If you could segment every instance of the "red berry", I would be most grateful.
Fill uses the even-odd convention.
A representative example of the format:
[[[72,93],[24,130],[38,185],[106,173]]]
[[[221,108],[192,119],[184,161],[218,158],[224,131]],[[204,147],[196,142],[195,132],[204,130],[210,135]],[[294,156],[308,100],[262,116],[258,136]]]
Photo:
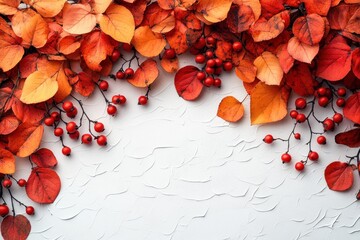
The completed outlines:
[[[134,70],[131,68],[127,68],[124,73],[125,73],[126,78],[132,78],[134,74]]]
[[[111,56],[111,60],[112,62],[116,62],[121,56],[121,54],[119,50],[117,49],[115,49],[112,54]]]
[[[221,67],[223,63],[223,61],[221,59],[217,58],[215,60],[215,64],[217,67]]]
[[[326,88],[326,91],[325,96],[326,96],[330,99],[332,96],[332,92],[330,88]]]
[[[3,218],[4,217],[9,213],[9,209],[7,205],[0,205],[0,214]]]
[[[224,62],[223,65],[223,69],[226,71],[231,71],[233,68],[233,64],[230,62]]]
[[[211,67],[211,68],[215,67],[216,63],[217,62],[213,59],[209,59],[206,64],[207,67]]]
[[[342,88],[337,89],[337,94],[342,97],[346,96],[346,89],[341,87]]]
[[[87,134],[83,134],[81,140],[83,144],[90,144],[92,141],[92,136],[90,134],[86,133]]]
[[[326,107],[329,102],[329,101],[328,97],[324,96],[325,97],[320,97],[318,100],[318,102],[319,106]]]
[[[200,54],[198,54],[197,56],[196,54],[195,61],[195,62],[201,64],[205,63],[206,57],[204,55]]]
[[[338,98],[336,102],[336,105],[339,107],[344,107],[346,103],[346,100],[343,98]]]
[[[125,73],[122,71],[118,71],[116,74],[116,78],[119,79],[124,79],[125,77]]]
[[[72,139],[77,140],[78,139],[80,134],[79,131],[76,131],[72,133],[69,133],[69,137]]]
[[[222,68],[220,67],[216,67],[215,70],[214,74],[219,75],[222,73]]]
[[[66,156],[69,156],[71,153],[71,148],[70,148],[66,146],[65,145],[62,149],[62,154]]]
[[[339,113],[335,113],[333,117],[333,121],[338,124],[342,122],[343,120],[343,115]]]
[[[101,80],[99,84],[100,89],[104,91],[107,91],[109,86],[108,82],[104,80]]]
[[[27,183],[25,179],[19,179],[17,182],[17,183],[20,187],[24,187],[26,184]]]
[[[73,110],[69,112],[66,113],[66,115],[70,118],[75,118],[77,114],[78,113],[77,108],[73,107]]]
[[[112,95],[112,100],[111,100],[113,104],[119,104],[120,102],[120,96],[118,95],[114,95],[113,97]]]
[[[171,49],[166,49],[164,53],[164,58],[169,59],[174,59],[176,57],[176,53],[174,49],[170,48]]]
[[[196,74],[198,75],[196,76],[198,80],[202,81],[203,80],[206,78],[206,74],[204,72],[200,71]]]
[[[317,90],[317,94],[320,96],[325,96],[326,94],[326,88],[325,87],[321,87]]]
[[[269,134],[265,136],[263,140],[265,143],[270,144],[274,141],[272,140],[274,140],[272,135]]]
[[[99,133],[104,131],[105,130],[104,125],[104,124],[100,122],[96,122],[94,125],[94,130]]]
[[[56,122],[60,120],[60,113],[58,112],[53,112],[50,114],[50,118],[51,116],[54,120]]]
[[[284,153],[283,155],[282,153],[281,159],[283,163],[289,163],[290,162],[292,158],[290,154],[286,153]]]
[[[215,73],[215,69],[211,67],[206,67],[205,70],[206,73],[210,74],[214,74]]]
[[[77,129],[77,124],[74,122],[69,122],[68,124],[67,122],[66,129],[68,133],[72,133],[76,131]]]
[[[298,117],[298,112],[295,110],[291,110],[290,113],[290,117],[294,119],[296,119],[297,115]]]
[[[319,157],[318,153],[314,151],[311,151],[310,153],[309,151],[308,158],[313,161],[317,161]]]
[[[63,129],[59,127],[57,128],[55,128],[54,131],[54,135],[58,137],[62,136],[63,134]]]
[[[317,143],[321,145],[325,145],[326,143],[326,137],[324,136],[319,136],[317,139]]]
[[[200,52],[200,50],[194,47],[190,47],[189,51],[190,53],[190,54],[194,55],[198,55]]]
[[[206,38],[206,43],[211,46],[214,46],[216,43],[216,39],[213,37],[210,36]]]
[[[297,98],[295,101],[295,105],[297,109],[305,109],[307,104],[305,99],[303,98]]]
[[[126,98],[125,96],[121,95],[119,95],[120,104],[125,104],[127,99]]]
[[[333,120],[332,120],[328,118],[323,121],[323,126],[325,131],[330,131],[334,130],[335,125]]]
[[[208,87],[212,86],[214,83],[214,79],[212,77],[208,77],[204,80],[203,84]]]
[[[140,96],[138,99],[138,105],[146,105],[148,101],[148,98],[145,96]]]
[[[205,38],[202,37],[200,38],[195,42],[194,47],[197,49],[201,49],[205,47],[206,46],[206,42]]]
[[[243,47],[241,42],[237,42],[239,41],[235,42],[234,42],[232,46],[232,49],[237,52],[241,51]]]
[[[65,101],[62,105],[62,109],[63,107],[64,111],[69,112],[71,111],[73,107],[73,103],[69,101]]]
[[[114,116],[116,114],[117,110],[116,106],[109,104],[107,108],[107,113],[110,115]]]
[[[46,117],[44,121],[45,125],[50,126],[52,126],[54,124],[55,120],[54,118],[50,117],[47,118]]]
[[[10,188],[12,185],[12,181],[9,179],[4,179],[2,183],[3,187],[8,188]]]
[[[294,133],[294,138],[298,140],[302,139],[301,138],[301,134],[299,133]]]
[[[306,121],[306,116],[302,113],[301,113],[297,115],[296,120],[298,123],[302,123]]]
[[[214,57],[214,53],[210,50],[209,50],[205,52],[205,56],[209,59],[210,59]]]
[[[214,80],[214,84],[212,84],[216,87],[221,87],[222,82],[220,78],[215,78]]]
[[[29,215],[34,215],[35,211],[35,209],[31,206],[27,206],[26,209],[26,213]]]
[[[131,45],[127,43],[123,43],[122,47],[125,51],[130,52],[132,49],[132,45]]]
[[[107,145],[107,140],[106,136],[102,135],[101,134],[98,138],[97,136],[97,144],[101,146],[103,146]]]
[[[296,170],[301,172],[302,171],[303,171],[305,166],[303,162],[298,162],[295,164],[295,168]]]

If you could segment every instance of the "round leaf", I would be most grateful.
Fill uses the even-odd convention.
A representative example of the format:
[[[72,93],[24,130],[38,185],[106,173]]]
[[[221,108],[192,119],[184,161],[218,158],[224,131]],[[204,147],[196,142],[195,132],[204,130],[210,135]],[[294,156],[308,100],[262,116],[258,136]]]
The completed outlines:
[[[325,23],[321,16],[317,14],[309,14],[309,15],[297,18],[294,23],[293,26],[293,32],[296,37],[302,42],[309,45],[315,45],[319,43],[323,37],[324,36],[325,28]]]
[[[360,124],[360,92],[357,92],[350,96],[347,100],[345,106],[343,110],[344,116],[355,123]]]
[[[161,33],[155,33],[151,30],[149,26],[141,26],[135,30],[134,39],[133,37],[132,43],[137,51],[142,55],[146,57],[154,57],[158,55],[159,55],[166,45],[166,42]]]
[[[319,51],[319,44],[311,45],[305,44],[307,43],[300,42],[298,38],[294,37],[289,40],[287,49],[289,54],[295,59],[299,61],[311,64],[312,61]]]
[[[257,70],[257,78],[263,82],[269,85],[280,85],[280,83],[283,77],[283,71],[280,65],[279,60],[275,55],[271,53],[266,51],[267,52],[263,52],[260,56],[255,59],[254,64],[256,66]]]
[[[0,148],[0,173],[5,174],[11,174],[15,173],[15,158],[13,154],[10,151]]]
[[[142,63],[136,71],[133,78],[128,79],[128,82],[132,84],[133,86],[138,87],[147,87],[151,84],[157,79],[159,72],[158,70],[156,61],[152,59],[148,59]]]
[[[175,76],[175,82],[174,80],[176,90],[179,95],[180,96],[184,99],[189,101],[194,100],[199,97],[202,91],[203,87],[203,85],[197,77],[197,73],[201,70],[193,66],[185,66],[178,71]]]
[[[27,239],[29,235],[31,230],[31,226],[29,221],[25,216],[21,215],[11,216],[13,215],[8,215],[8,216],[4,218],[1,224],[1,233],[4,239],[5,240],[23,240]]]
[[[92,10],[89,4],[73,4],[64,8],[63,17],[63,27],[66,32],[73,34],[83,34],[88,33],[92,31],[96,24],[96,18],[94,14],[92,14]]]
[[[236,122],[243,118],[244,112],[244,108],[242,103],[232,96],[228,96],[224,98],[223,98],[219,105],[218,109],[217,116],[229,122]]]
[[[42,148],[30,155],[30,157],[31,161],[37,165],[38,167],[51,168],[55,167],[57,164],[57,160],[55,156],[51,150],[46,148]]]
[[[337,161],[328,165],[325,170],[325,179],[329,188],[332,190],[337,191],[345,191],[352,187],[353,183],[353,169],[348,163]]]

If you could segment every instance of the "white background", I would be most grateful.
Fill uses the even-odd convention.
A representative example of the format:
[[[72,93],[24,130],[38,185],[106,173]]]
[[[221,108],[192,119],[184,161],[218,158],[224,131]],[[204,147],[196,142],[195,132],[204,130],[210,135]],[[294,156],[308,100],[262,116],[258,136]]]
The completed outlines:
[[[310,163],[302,174],[293,169],[295,162],[304,159],[307,153],[307,128],[301,125],[298,131],[302,133],[302,141],[291,140],[293,160],[291,164],[281,164],[280,156],[286,149],[286,144],[279,142],[267,146],[261,139],[268,133],[285,138],[291,131],[294,122],[288,117],[280,123],[263,126],[251,126],[249,119],[249,97],[245,101],[246,114],[240,123],[230,124],[216,117],[217,107],[223,96],[232,95],[240,100],[246,96],[242,83],[235,75],[223,74],[223,88],[205,88],[200,99],[194,102],[187,102],[178,97],[174,87],[173,76],[162,71],[152,89],[148,106],[137,106],[137,97],[145,93],[146,89],[136,89],[124,81],[110,81],[109,98],[114,94],[124,94],[128,100],[126,106],[120,108],[116,117],[108,117],[105,104],[99,93],[84,101],[87,110],[92,118],[105,123],[109,146],[102,148],[94,144],[89,147],[66,138],[65,143],[72,147],[72,157],[61,156],[61,143],[52,134],[52,129],[46,127],[43,147],[50,147],[58,157],[59,165],[55,168],[62,180],[62,189],[54,204],[42,206],[31,202],[26,196],[24,191],[17,190],[15,196],[35,206],[37,214],[29,217],[32,225],[30,239],[111,239],[134,240],[171,240],[272,239],[360,239],[360,206],[355,197],[360,185],[358,176],[355,172],[355,184],[350,191],[343,193],[333,192],[327,188],[323,174],[325,167],[331,162],[339,159],[346,160],[345,156],[355,152],[333,143],[333,134],[328,135],[328,145],[320,147],[314,142],[314,149],[320,152],[320,160],[316,163]],[[30,167],[28,162],[18,159],[17,177],[28,177]],[[343,130],[349,127],[351,123],[344,123],[338,128]],[[189,58],[181,65],[194,64]],[[17,207],[18,213],[23,213],[24,209]],[[332,116],[332,112],[321,111],[325,114]]]

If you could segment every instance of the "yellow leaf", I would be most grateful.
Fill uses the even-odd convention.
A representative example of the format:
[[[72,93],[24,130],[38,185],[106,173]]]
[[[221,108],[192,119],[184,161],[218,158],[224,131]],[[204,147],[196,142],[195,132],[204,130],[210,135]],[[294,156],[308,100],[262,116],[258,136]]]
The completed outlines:
[[[278,58],[273,54],[269,52],[265,51],[260,56],[255,59],[254,64],[256,66],[257,70],[257,78],[268,85],[280,85],[281,81],[283,77],[283,71],[280,65]]]
[[[132,14],[128,9],[123,6],[115,4],[111,4],[104,14],[99,17],[99,22],[101,30],[105,33],[109,35],[116,40],[120,42],[130,43],[131,40],[134,34],[135,26],[134,18]]]
[[[38,13],[42,15],[44,17],[53,17],[60,13],[60,12],[63,8],[66,1],[67,0],[29,0],[28,3],[29,4],[36,9]]]
[[[270,86],[260,81],[251,92],[251,98],[250,102],[251,108],[251,124],[260,124],[274,122],[278,121],[284,118],[287,114],[287,100],[283,93],[283,89],[278,86]]]
[[[197,12],[201,13],[204,18],[208,21],[212,23],[216,23],[222,21],[226,18],[231,6],[232,2],[232,0],[199,0],[196,8]]]
[[[0,14],[7,15],[12,15],[14,14],[19,10],[17,9],[20,3],[20,0],[0,0]]]
[[[5,174],[11,174],[15,173],[15,158],[13,154],[10,151],[0,148],[0,173]]]
[[[42,72],[38,71],[36,71],[29,75],[25,81],[20,100],[25,103],[28,104],[32,104],[46,101],[47,100],[54,96],[58,90],[58,84],[55,77],[52,77],[48,76]]]
[[[96,18],[94,14],[92,14],[92,10],[89,4],[74,4],[64,8],[63,17],[63,27],[66,32],[73,34],[83,34],[88,33],[92,31],[96,24]]]
[[[243,118],[244,112],[244,108],[242,103],[232,96],[228,96],[224,98],[223,98],[219,105],[218,109],[217,116],[229,122],[236,122]]]
[[[287,50],[290,55],[295,59],[302,62],[308,63],[310,64],[319,51],[319,44],[312,45],[312,46],[305,43],[299,41],[298,37],[294,37],[289,40]]]
[[[149,26],[141,26],[135,30],[134,39],[133,37],[132,43],[137,51],[142,55],[146,57],[154,57],[158,55],[159,55],[166,45],[166,41],[160,33],[155,33],[151,30]]]
[[[104,13],[108,8],[112,1],[113,0],[94,0],[90,3],[92,7],[92,9],[96,12],[94,13],[100,14]]]

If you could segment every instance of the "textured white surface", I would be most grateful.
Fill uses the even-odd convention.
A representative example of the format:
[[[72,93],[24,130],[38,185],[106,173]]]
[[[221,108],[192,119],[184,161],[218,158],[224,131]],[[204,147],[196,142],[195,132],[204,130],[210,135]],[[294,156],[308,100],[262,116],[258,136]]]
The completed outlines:
[[[293,162],[288,165],[281,164],[280,155],[287,147],[281,142],[268,146],[261,141],[267,132],[279,137],[287,137],[292,128],[292,121],[288,118],[279,124],[263,126],[249,126],[249,99],[245,100],[246,112],[244,119],[239,124],[229,124],[216,116],[217,105],[224,96],[232,95],[242,100],[245,96],[241,81],[233,75],[223,75],[223,88],[204,89],[201,99],[195,102],[186,102],[177,96],[173,83],[173,75],[162,73],[150,94],[149,106],[137,106],[137,98],[147,90],[135,89],[125,82],[110,82],[109,96],[120,93],[126,95],[128,101],[116,117],[110,118],[106,115],[104,102],[99,93],[84,102],[90,116],[105,123],[109,142],[107,147],[101,148],[94,144],[90,147],[82,145],[67,138],[64,142],[73,147],[73,154],[69,158],[61,155],[61,145],[48,129],[43,146],[52,148],[60,161],[56,169],[62,180],[62,191],[53,205],[36,205],[36,215],[31,217],[32,231],[29,239],[112,239],[135,240],[171,240],[280,239],[360,239],[360,220],[359,203],[354,200],[360,185],[358,180],[352,190],[345,193],[332,192],[327,188],[323,175],[324,167],[332,161],[345,158],[351,151],[335,145],[331,137],[325,147],[314,146],[320,153],[319,163],[310,163],[301,175],[295,171],[293,165],[307,154],[306,133],[301,141],[292,141]],[[29,171],[28,163],[21,163],[16,176],[27,176]],[[18,198],[27,199],[25,203],[32,204],[22,192],[16,192]],[[344,129],[351,124],[345,124],[340,128]]]

